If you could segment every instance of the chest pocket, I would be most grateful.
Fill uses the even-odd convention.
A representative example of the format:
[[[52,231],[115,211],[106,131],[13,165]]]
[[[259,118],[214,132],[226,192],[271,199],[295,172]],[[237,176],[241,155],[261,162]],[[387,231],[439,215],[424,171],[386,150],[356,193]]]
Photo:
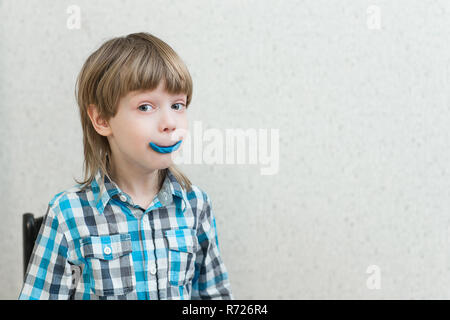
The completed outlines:
[[[122,295],[134,290],[136,283],[131,253],[132,249],[131,238],[130,234],[115,234],[117,235],[93,236],[81,239],[81,249],[83,256],[86,260],[87,266],[86,271],[89,275],[91,289],[95,295],[104,296]]]
[[[186,228],[182,229],[171,229],[165,231],[165,235],[168,245],[168,280],[171,285],[176,286],[184,286],[193,278],[195,271],[195,263],[196,251],[198,247],[198,241],[195,229]]]

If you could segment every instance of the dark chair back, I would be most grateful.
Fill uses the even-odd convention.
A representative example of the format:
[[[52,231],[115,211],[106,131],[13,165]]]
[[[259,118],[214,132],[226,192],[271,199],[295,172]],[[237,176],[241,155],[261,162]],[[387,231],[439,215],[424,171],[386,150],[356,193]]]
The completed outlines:
[[[34,246],[35,242],[41,226],[44,217],[35,218],[32,213],[24,213],[23,216],[23,268],[24,268],[23,272],[25,277],[26,272],[29,262]]]

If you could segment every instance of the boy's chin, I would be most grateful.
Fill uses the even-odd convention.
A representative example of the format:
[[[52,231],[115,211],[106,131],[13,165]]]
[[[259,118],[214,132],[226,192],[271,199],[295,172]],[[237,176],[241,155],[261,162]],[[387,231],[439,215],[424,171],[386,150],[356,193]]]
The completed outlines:
[[[151,155],[151,157],[147,158],[146,163],[147,166],[150,166],[155,169],[162,170],[174,165],[178,157],[179,157],[177,153],[169,153],[161,154],[157,153],[159,154]]]
[[[160,160],[156,162],[158,163],[155,163],[154,167],[156,167],[156,169],[161,170],[165,169],[173,165],[174,163],[171,157],[166,157],[168,158],[164,160],[158,159]]]

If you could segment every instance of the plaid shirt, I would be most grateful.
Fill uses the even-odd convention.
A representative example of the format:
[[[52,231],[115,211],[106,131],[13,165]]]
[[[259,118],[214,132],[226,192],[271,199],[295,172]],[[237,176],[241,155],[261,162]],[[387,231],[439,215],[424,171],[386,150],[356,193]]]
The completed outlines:
[[[206,192],[193,184],[190,193],[183,190],[173,174],[168,170],[163,186],[147,209],[134,204],[130,196],[123,192],[106,174],[103,185],[99,169],[90,186],[82,191],[79,185],[55,195],[50,202],[32,253],[19,299],[228,299],[233,299],[227,271],[220,255],[216,225],[211,201]]]

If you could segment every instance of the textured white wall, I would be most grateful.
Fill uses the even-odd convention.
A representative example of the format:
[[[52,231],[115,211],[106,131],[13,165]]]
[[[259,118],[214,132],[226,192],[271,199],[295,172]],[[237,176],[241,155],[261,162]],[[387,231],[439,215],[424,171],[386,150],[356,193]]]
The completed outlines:
[[[216,215],[221,249],[236,299],[373,299],[450,298],[449,222],[450,200],[450,147],[449,66],[450,4],[446,1],[274,1],[217,0],[163,1],[47,1],[2,0],[0,4],[0,165],[1,238],[0,245],[0,299],[16,299],[22,284],[22,250],[21,219],[24,211],[43,215],[50,197],[74,184],[72,177],[80,178],[82,173],[82,136],[74,94],[75,79],[87,55],[110,37],[141,31],[151,32],[171,45],[186,62],[194,81],[194,95],[190,113],[190,121],[202,121],[203,129],[208,128],[279,129],[279,172],[273,175],[260,175],[261,164],[188,165],[181,166],[194,182],[210,194]],[[81,29],[67,29],[69,5],[78,5],[81,11]],[[381,288],[372,289],[378,278]]]

